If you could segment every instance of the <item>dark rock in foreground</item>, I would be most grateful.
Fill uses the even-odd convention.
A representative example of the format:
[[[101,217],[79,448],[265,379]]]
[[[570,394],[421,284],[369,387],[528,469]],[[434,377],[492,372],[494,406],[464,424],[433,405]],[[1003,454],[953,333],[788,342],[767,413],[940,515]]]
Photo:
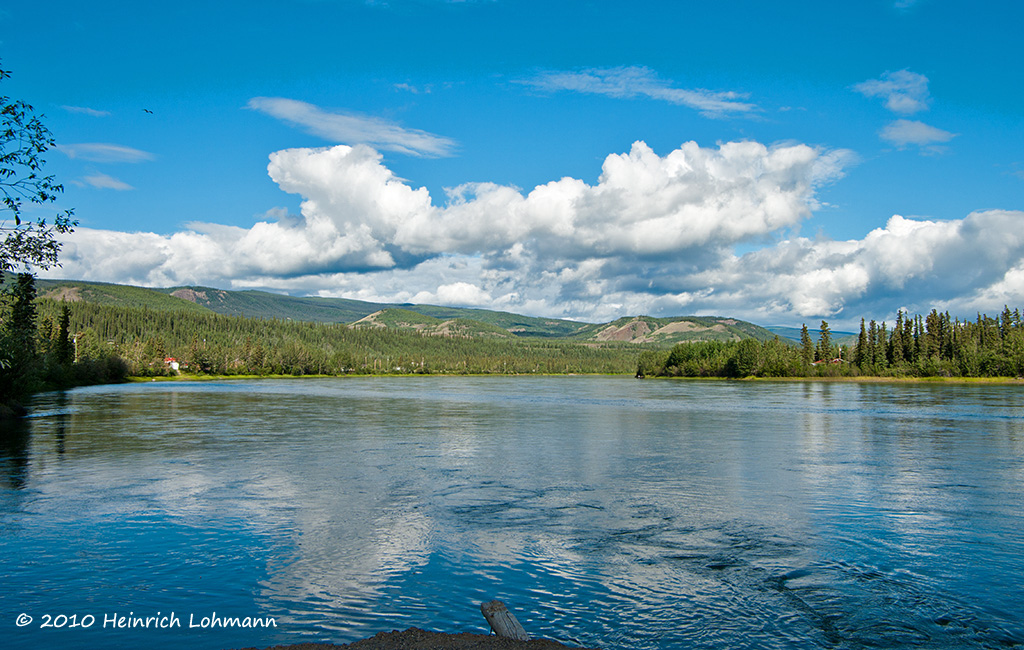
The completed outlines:
[[[529,641],[521,641],[489,635],[466,633],[451,634],[427,631],[417,628],[410,628],[404,631],[381,632],[370,638],[345,645],[306,643],[269,648],[266,650],[559,650],[571,647],[551,640],[541,639],[533,639]]]

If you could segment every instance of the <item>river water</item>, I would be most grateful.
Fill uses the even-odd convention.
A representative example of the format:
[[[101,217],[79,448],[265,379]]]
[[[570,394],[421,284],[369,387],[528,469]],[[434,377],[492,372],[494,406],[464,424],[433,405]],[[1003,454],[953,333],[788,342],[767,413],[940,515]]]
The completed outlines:
[[[383,631],[413,626],[440,631],[487,632],[479,603],[497,598],[508,604],[529,633],[572,644],[613,649],[710,648],[984,648],[1024,646],[1024,392],[1020,386],[660,381],[597,377],[485,378],[400,377],[139,384],[90,388],[36,397],[31,418],[0,436],[0,645],[6,648],[234,648],[314,641],[346,643]]]

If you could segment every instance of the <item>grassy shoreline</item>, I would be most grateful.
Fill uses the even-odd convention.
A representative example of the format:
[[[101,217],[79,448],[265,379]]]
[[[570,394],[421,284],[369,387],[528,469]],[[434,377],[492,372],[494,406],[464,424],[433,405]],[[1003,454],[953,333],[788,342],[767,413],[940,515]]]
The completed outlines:
[[[921,383],[944,384],[983,384],[1006,385],[1024,385],[1024,378],[1004,377],[925,377],[845,376],[830,377],[826,376],[800,377],[751,377],[741,378],[715,377],[651,377],[651,379],[713,381],[766,382],[784,382],[839,383],[914,384]]]
[[[473,373],[439,373],[381,373],[309,374],[305,375],[277,374],[260,375],[242,374],[225,375],[221,374],[184,374],[173,376],[129,376],[126,383],[140,383],[186,381],[214,381],[276,379],[293,379],[297,380],[308,379],[343,378],[371,378],[456,377],[573,377],[585,376],[590,377],[618,377],[633,378],[632,373]]]
[[[177,381],[216,381],[274,379],[323,379],[327,378],[440,377],[570,377],[577,376],[634,378],[631,373],[492,373],[396,373],[392,374],[330,374],[308,375],[275,374],[269,375],[232,375],[184,374],[173,376],[129,376],[128,383],[170,382]],[[875,383],[912,384],[916,383],[951,384],[1024,385],[1024,378],[1016,377],[915,377],[855,376],[752,377],[740,378],[716,377],[668,377],[648,376],[646,380],[764,382],[857,383]]]

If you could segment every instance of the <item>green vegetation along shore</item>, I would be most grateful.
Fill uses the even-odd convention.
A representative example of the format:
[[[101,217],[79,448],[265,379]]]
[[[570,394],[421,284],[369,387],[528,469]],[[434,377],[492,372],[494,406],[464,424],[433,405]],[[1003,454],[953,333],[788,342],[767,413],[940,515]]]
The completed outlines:
[[[630,373],[635,367],[637,347],[622,343],[594,344],[570,341],[497,336],[487,327],[485,335],[467,335],[473,324],[460,328],[456,322],[446,334],[423,332],[411,329],[267,319],[117,307],[80,303],[73,306],[70,327],[76,334],[79,359],[114,353],[125,362],[131,376],[155,376],[184,371],[225,375],[287,375],[446,373]],[[50,323],[67,304],[44,300],[38,302],[41,319]]]
[[[891,330],[885,322],[865,324],[862,320],[859,334],[853,346],[833,344],[828,322],[822,321],[816,344],[804,325],[799,346],[786,345],[778,339],[766,341],[747,339],[736,342],[703,341],[677,345],[667,352],[645,351],[638,362],[638,375],[741,378],[760,377],[989,378],[995,377],[1012,378],[1024,377],[1024,326],[1019,309],[1012,311],[1007,307],[996,317],[978,314],[975,321],[954,319],[933,309],[927,316],[910,316],[900,311]]]
[[[302,299],[211,290],[163,291],[115,285],[45,281],[38,296],[32,275],[6,277],[0,307],[0,402],[11,407],[31,392],[87,384],[117,382],[132,378],[199,376],[334,376],[352,374],[635,374],[639,376],[726,378],[1015,378],[1024,375],[1024,326],[1018,309],[965,322],[934,311],[923,317],[899,313],[895,324],[864,322],[853,344],[837,345],[826,321],[812,336],[804,325],[798,343],[778,337],[758,325],[721,317],[630,317],[599,325],[537,319],[498,312],[409,305],[364,312],[379,305],[346,300],[344,307],[359,317],[349,323],[310,321],[309,303]],[[201,303],[211,297],[224,304],[262,304],[269,312],[297,316],[257,317],[218,313]],[[335,303],[314,300],[316,310],[335,309]]]

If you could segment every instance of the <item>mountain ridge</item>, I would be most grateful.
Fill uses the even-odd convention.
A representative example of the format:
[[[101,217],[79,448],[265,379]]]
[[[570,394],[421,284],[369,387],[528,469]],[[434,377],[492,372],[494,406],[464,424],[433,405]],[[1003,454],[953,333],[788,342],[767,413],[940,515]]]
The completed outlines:
[[[430,305],[377,303],[343,298],[301,297],[256,290],[228,290],[195,285],[153,289],[126,285],[69,280],[38,279],[37,284],[39,297],[54,300],[82,301],[127,307],[177,311],[205,311],[230,316],[345,324],[352,327],[384,327],[415,330],[434,335],[565,339],[582,342],[647,344],[660,347],[691,340],[740,340],[746,338],[766,340],[775,336],[769,329],[738,319],[714,316],[680,316],[676,317],[626,316],[607,323],[587,323],[563,319],[536,317],[495,310]]]

